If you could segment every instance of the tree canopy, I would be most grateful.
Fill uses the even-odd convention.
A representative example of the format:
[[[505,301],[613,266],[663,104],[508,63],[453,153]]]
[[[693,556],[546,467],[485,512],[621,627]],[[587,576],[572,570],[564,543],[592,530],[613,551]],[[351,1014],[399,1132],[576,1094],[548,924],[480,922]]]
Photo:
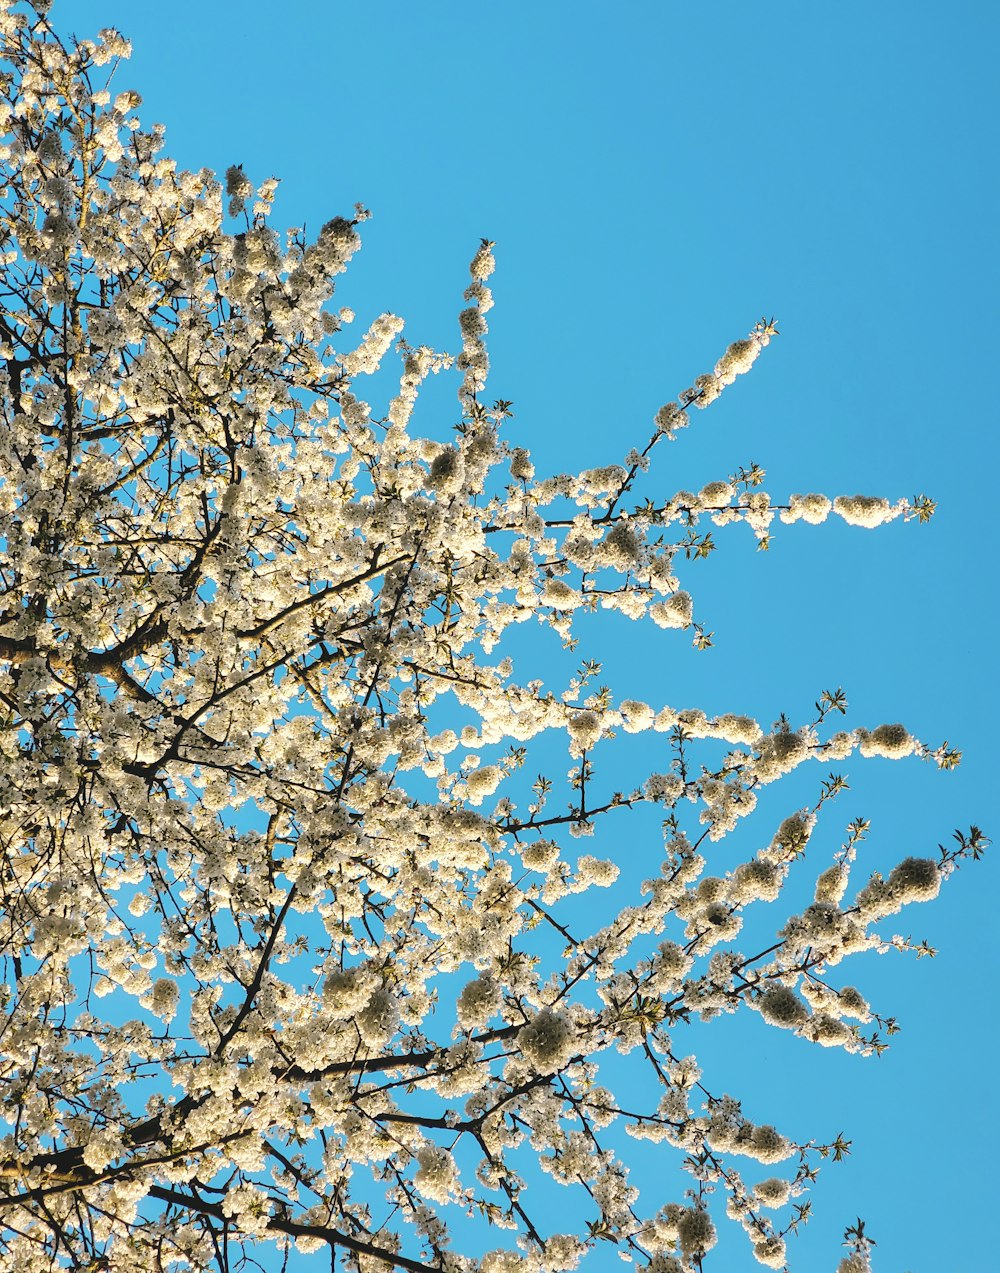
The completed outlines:
[[[710,645],[684,581],[688,564],[713,550],[712,529],[745,522],[763,548],[784,523],[839,517],[858,528],[931,517],[932,501],[805,493],[772,500],[755,465],[665,498],[652,493],[657,456],[766,351],[778,328],[765,318],[657,412],[636,448],[597,469],[539,477],[512,424],[512,404],[487,393],[493,243],[476,248],[453,353],[407,344],[392,313],[352,339],[350,311],[332,306],[336,281],[359,246],[365,208],[329,220],[316,235],[271,228],[276,181],[180,171],[163,153],[163,129],[141,126],[138,94],[110,86],[128,42],[115,30],[67,43],[48,24],[48,4],[0,2],[0,253],[0,828],[4,983],[0,1029],[0,1250],[13,1270],[232,1270],[293,1255],[350,1268],[508,1273],[567,1269],[617,1250],[649,1273],[701,1270],[728,1214],[765,1267],[782,1268],[819,1162],[844,1154],[847,1141],[798,1143],[711,1084],[684,1040],[690,1023],[742,1011],[821,1046],[878,1053],[894,1029],[841,974],[856,952],[927,949],[884,930],[882,921],[923,900],[986,843],[976,827],[878,874],[855,863],[868,824],[852,820],[831,855],[809,845],[845,783],[833,768],[853,754],[954,765],[956,751],[919,742],[901,723],[848,726],[842,692],[824,691],[810,720],[772,722],[616,697],[585,653],[588,616],[657,624],[672,639]],[[614,885],[622,865],[577,843],[652,806],[660,827],[636,846],[646,879],[595,931],[580,931],[574,896]],[[737,862],[723,851],[766,787],[818,761],[815,800],[756,830],[757,849]],[[504,648],[518,624],[580,653],[579,673],[556,691]],[[686,1171],[653,1198],[628,1182],[629,1137],[678,1149]],[[437,373],[457,378],[457,420],[415,432],[420,386]],[[619,735],[648,736],[645,766],[625,790],[608,787],[600,763]],[[362,396],[393,350],[400,368],[384,415]],[[869,1241],[859,1220],[841,1273],[868,1269]],[[554,1184],[580,1197],[553,1215]],[[570,766],[551,769],[553,736]],[[538,746],[550,772],[532,776]]]

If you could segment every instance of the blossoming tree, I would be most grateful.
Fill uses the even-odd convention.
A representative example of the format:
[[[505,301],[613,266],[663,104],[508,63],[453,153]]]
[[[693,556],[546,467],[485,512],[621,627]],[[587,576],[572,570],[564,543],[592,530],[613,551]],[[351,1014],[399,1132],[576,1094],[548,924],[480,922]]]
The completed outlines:
[[[231,1270],[245,1265],[504,1272],[571,1269],[604,1241],[649,1273],[702,1269],[723,1210],[743,1229],[760,1264],[780,1269],[819,1159],[843,1154],[845,1142],[798,1144],[713,1087],[684,1045],[690,1020],[744,1011],[823,1046],[868,1054],[883,1047],[887,1024],[840,975],[847,955],[910,945],[878,928],[904,905],[933,898],[958,863],[984,847],[976,827],[940,852],[858,880],[854,857],[867,827],[854,821],[802,908],[781,906],[789,873],[811,869],[810,834],[843,779],[823,776],[814,802],[764,829],[749,858],[713,874],[713,858],[768,785],[817,760],[826,769],[851,754],[956,762],[894,724],[835,731],[844,698],[825,693],[812,721],[763,725],[745,716],[615,698],[588,663],[560,694],[517,672],[502,646],[513,625],[541,624],[572,646],[597,607],[707,641],[678,570],[712,546],[706,527],[745,521],[765,547],[773,523],[840,517],[863,528],[932,513],[931,501],[803,494],[772,504],[755,467],[665,499],[638,494],[656,453],[755,362],[776,332],[763,321],[657,415],[644,447],[601,469],[538,480],[527,451],[508,440],[510,404],[486,396],[492,243],[475,251],[455,357],[404,343],[399,319],[384,314],[358,342],[343,333],[352,315],[329,304],[366,212],[281,238],[268,224],[276,182],[178,171],[137,118],[138,95],[107,86],[128,45],[116,31],[66,44],[49,27],[46,4],[0,0],[2,211],[0,506],[0,940],[5,972],[0,1029],[0,1252],[9,1270]],[[634,899],[592,932],[571,929],[566,899],[614,882],[617,863],[577,851],[573,840],[655,805],[663,830],[642,847],[649,875]],[[626,1134],[677,1149],[690,1176],[650,1199],[630,1185]],[[460,420],[451,434],[419,437],[411,420],[424,379],[451,367],[459,382]],[[658,765],[621,792],[602,787],[599,761],[617,733],[656,736]],[[397,390],[379,419],[358,387],[395,345],[402,361]],[[531,1201],[547,1176],[580,1195],[578,1227],[554,1225]],[[568,743],[569,777],[524,779],[542,735]],[[843,1271],[868,1269],[868,1239],[859,1223]],[[616,1083],[601,1072],[616,1050],[632,1078]],[[737,944],[752,922],[770,927],[764,946]]]

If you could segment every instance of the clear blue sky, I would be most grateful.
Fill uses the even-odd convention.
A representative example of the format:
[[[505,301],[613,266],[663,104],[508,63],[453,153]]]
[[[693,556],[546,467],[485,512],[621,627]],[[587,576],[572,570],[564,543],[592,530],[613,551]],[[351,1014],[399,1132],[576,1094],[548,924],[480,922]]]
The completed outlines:
[[[587,0],[379,3],[172,0],[168,8],[118,0],[56,0],[56,25],[82,37],[113,24],[134,40],[135,55],[116,83],[144,94],[143,118],[168,125],[168,151],[185,167],[244,165],[252,179],[281,176],[275,223],[319,225],[361,200],[375,213],[338,297],[357,311],[359,328],[383,309],[405,316],[410,341],[455,348],[461,289],[480,235],[497,240],[491,395],[514,400],[513,431],[546,471],[613,461],[647,437],[652,414],[764,314],[777,316],[782,334],[752,371],[674,445],[661,469],[664,491],[697,486],[753,459],[766,467],[772,496],[810,490],[907,496],[926,490],[940,505],[930,526],[780,528],[766,556],[740,526],[715,535],[721,551],[685,576],[717,648],[697,655],[682,635],[597,624],[588,645],[614,686],[654,701],[805,721],[821,689],[845,686],[854,725],[901,720],[928,743],[947,738],[966,753],[957,773],[876,761],[847,767],[852,788],[827,826],[831,850],[843,821],[862,813],[875,822],[866,864],[889,868],[905,854],[927,855],[956,828],[977,821],[996,836],[992,727],[997,717],[995,525],[997,313],[996,57],[1000,12],[994,0],[849,0],[831,5],[630,2],[618,10]],[[814,1195],[816,1215],[790,1253],[796,1270],[834,1269],[841,1231],[860,1213],[878,1241],[876,1273],[966,1273],[995,1261],[995,1185],[987,1165],[996,1133],[996,857],[962,871],[936,905],[904,914],[898,928],[940,948],[936,961],[880,960],[844,971],[904,1028],[881,1061],[862,1061],[721,1021],[712,1062],[719,1089],[755,1094],[747,1112],[803,1135],[852,1137],[853,1157],[823,1172]],[[758,1268],[739,1235],[717,1264],[732,1273]],[[445,436],[455,403],[442,396],[440,421],[417,415],[418,428]],[[645,1154],[634,1181],[654,1188],[656,1160]]]

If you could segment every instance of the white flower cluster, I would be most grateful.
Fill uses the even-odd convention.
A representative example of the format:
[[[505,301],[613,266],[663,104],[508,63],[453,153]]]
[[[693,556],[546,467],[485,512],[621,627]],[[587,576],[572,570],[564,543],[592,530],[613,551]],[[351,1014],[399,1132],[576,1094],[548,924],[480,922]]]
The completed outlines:
[[[776,1234],[760,1239],[753,1244],[753,1252],[757,1262],[769,1268],[780,1269],[786,1267],[786,1245],[784,1239]]]
[[[177,983],[173,978],[163,977],[155,980],[149,993],[140,999],[141,1005],[163,1021],[169,1023],[177,1013],[180,999],[180,991]]]
[[[447,1203],[458,1190],[458,1176],[457,1169],[453,1156],[444,1148],[428,1143],[417,1149],[415,1156],[419,1165],[414,1177],[414,1184],[423,1196],[433,1201]]]
[[[781,985],[775,985],[768,988],[757,1002],[757,1008],[764,1020],[773,1025],[790,1028],[796,1027],[808,1018],[810,1012],[802,1000],[788,987]]]
[[[543,1074],[554,1073],[566,1065],[573,1055],[577,1044],[576,1032],[569,1016],[565,1013],[546,1008],[537,1013],[518,1033],[518,1042],[522,1053],[536,1071]]]
[[[825,521],[831,510],[832,504],[829,498],[821,494],[814,493],[805,495],[795,494],[791,495],[788,508],[781,512],[780,519],[786,523],[792,523],[800,519],[814,525],[818,525]]]
[[[854,905],[861,918],[867,923],[896,913],[907,903],[931,900],[937,896],[942,882],[942,873],[934,860],[909,857],[896,866],[886,880],[877,873],[857,894]]]
[[[852,496],[839,496],[834,500],[833,509],[847,524],[867,528],[874,528],[901,514],[906,508],[905,501],[892,506],[885,498],[858,495]]]
[[[891,759],[899,759],[912,754],[919,745],[915,739],[911,737],[902,724],[885,724],[870,732],[862,729],[857,731],[860,754],[866,757],[879,756]]]
[[[470,773],[466,779],[466,786],[470,803],[479,806],[485,798],[495,793],[503,778],[504,774],[500,766],[492,765],[479,768]]]
[[[361,374],[372,374],[377,371],[392,342],[403,328],[403,320],[394,315],[386,313],[382,315],[373,322],[357,349],[343,356],[341,363],[345,376],[352,377]]]
[[[648,614],[658,626],[664,628],[685,628],[689,626],[692,620],[693,610],[693,601],[689,593],[682,591],[677,591],[665,601],[655,603],[649,607]]]
[[[683,405],[692,404],[702,409],[715,401],[721,392],[735,381],[736,377],[749,371],[761,351],[769,342],[774,330],[773,325],[765,322],[757,325],[747,338],[731,343],[716,364],[712,373],[696,377],[692,388],[686,390],[680,395]],[[657,423],[662,432],[671,434],[680,425],[675,422],[677,413],[676,404],[672,403],[662,409],[657,418]]]
[[[104,1127],[90,1132],[83,1146],[82,1157],[86,1166],[95,1172],[103,1172],[116,1160],[125,1156],[127,1152],[126,1146],[120,1133],[112,1128]]]
[[[589,710],[570,713],[567,726],[569,735],[571,755],[578,756],[592,748],[600,738],[602,731],[602,721],[600,716],[597,712]]]
[[[457,1003],[457,1014],[460,1025],[465,1029],[483,1028],[500,1007],[500,988],[492,977],[484,975],[468,983],[459,996]]]
[[[580,878],[586,885],[594,884],[599,887],[608,887],[616,881],[619,875],[619,867],[613,862],[606,859],[599,859],[591,855],[582,855],[577,861],[577,871]]]
[[[788,1202],[791,1195],[791,1183],[783,1178],[770,1177],[758,1183],[754,1188],[753,1192],[756,1199],[764,1206],[771,1208],[780,1208]]]

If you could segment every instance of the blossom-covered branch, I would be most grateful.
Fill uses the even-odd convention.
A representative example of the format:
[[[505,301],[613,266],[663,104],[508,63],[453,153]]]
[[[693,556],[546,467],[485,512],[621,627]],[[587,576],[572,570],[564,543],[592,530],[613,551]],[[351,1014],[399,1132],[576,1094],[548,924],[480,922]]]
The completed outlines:
[[[163,128],[141,126],[138,94],[111,86],[129,43],[116,31],[64,42],[48,21],[48,3],[0,0],[0,257],[0,947],[5,973],[0,1024],[0,1253],[9,1269],[230,1269],[235,1249],[279,1267],[288,1250],[337,1252],[345,1269],[501,1273],[570,1269],[605,1242],[652,1273],[702,1270],[724,1211],[745,1230],[758,1262],[780,1269],[820,1161],[846,1153],[844,1138],[799,1144],[712,1085],[683,1044],[690,1021],[741,1011],[809,1042],[869,1055],[883,1049],[896,1024],[838,974],[856,952],[930,948],[879,930],[882,920],[937,894],[943,880],[987,843],[976,827],[944,849],[858,875],[867,821],[854,820],[833,856],[813,845],[846,780],[830,770],[854,756],[958,762],[953,748],[925,746],[901,724],[831,729],[848,705],[841,691],[825,693],[802,724],[615,697],[588,660],[558,693],[504,655],[504,640],[522,623],[573,651],[598,608],[711,643],[681,578],[716,546],[705,526],[745,522],[765,547],[775,521],[819,524],[832,511],[859,528],[933,512],[932,501],[807,494],[771,502],[755,464],[669,498],[655,485],[654,458],[764,351],[777,329],[763,320],[653,418],[648,443],[599,469],[538,479],[506,401],[486,398],[493,242],[474,251],[453,354],[406,343],[400,318],[384,313],[352,340],[353,313],[332,303],[368,212],[333,217],[314,235],[271,227],[276,180],[180,171],[163,153]],[[716,847],[755,811],[762,789],[818,761],[815,799],[761,828],[747,860],[725,867]],[[642,1198],[628,1179],[628,1136],[675,1147],[692,1183]],[[577,842],[647,816],[630,850],[648,877],[624,898],[619,857],[579,852]],[[430,375],[458,373],[456,427],[414,431],[420,388]],[[608,781],[605,760],[621,733],[647,740],[629,790]],[[398,386],[381,418],[361,394],[394,349],[401,361]],[[605,923],[588,933],[570,898],[619,887]],[[455,1250],[461,1211],[497,1230],[486,1255]],[[544,1202],[548,1182],[573,1189],[587,1218],[576,1227]],[[610,1050],[627,1057],[632,1078],[616,1092],[601,1070]],[[814,871],[813,901],[783,906],[787,881]],[[529,754],[550,771],[568,754],[569,771],[527,779]],[[861,1222],[845,1265],[868,1267]],[[783,1174],[744,1180],[746,1162]]]

